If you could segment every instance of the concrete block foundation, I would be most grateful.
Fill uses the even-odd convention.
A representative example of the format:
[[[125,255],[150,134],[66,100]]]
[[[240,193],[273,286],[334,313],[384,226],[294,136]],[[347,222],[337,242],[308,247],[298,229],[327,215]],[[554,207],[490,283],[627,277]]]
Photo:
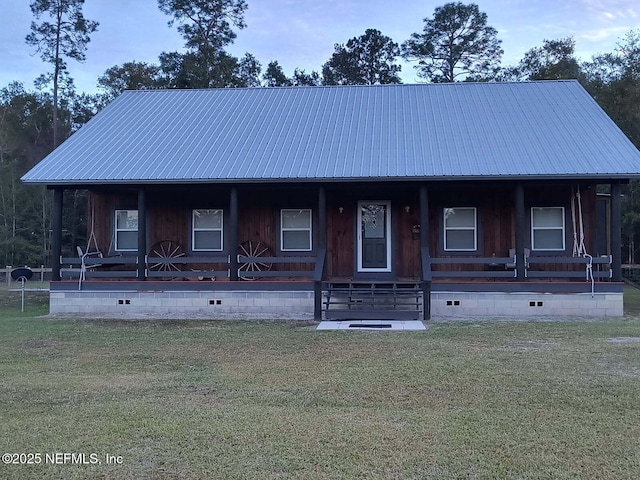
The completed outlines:
[[[150,317],[232,319],[294,319],[309,320],[313,319],[314,293],[309,291],[184,291],[178,292],[156,291],[50,291],[50,311],[52,315],[77,315],[97,317],[124,317],[129,318]]]
[[[235,319],[288,319],[313,320],[314,306],[314,292],[309,290],[223,290],[191,291],[82,290],[52,289],[50,295],[50,311],[52,315],[75,315],[93,317],[138,318],[136,317]],[[584,317],[598,318],[619,317],[623,315],[623,292],[576,293],[436,291],[431,293],[431,319],[459,319],[484,317],[489,318]]]
[[[440,317],[542,317],[618,317],[623,315],[623,293],[617,293],[582,293],[563,293],[513,292],[509,293],[493,292],[432,292],[431,299],[431,315],[434,320]]]

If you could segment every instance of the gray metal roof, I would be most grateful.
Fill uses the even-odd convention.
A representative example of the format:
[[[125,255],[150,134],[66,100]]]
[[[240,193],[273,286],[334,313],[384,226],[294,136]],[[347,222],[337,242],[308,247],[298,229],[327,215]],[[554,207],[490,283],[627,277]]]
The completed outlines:
[[[523,176],[539,178],[627,178],[640,176],[640,153],[575,80],[519,83],[471,83],[404,85],[140,91],[126,91],[23,177],[26,183],[57,184],[248,181],[325,181],[391,179],[475,179]]]

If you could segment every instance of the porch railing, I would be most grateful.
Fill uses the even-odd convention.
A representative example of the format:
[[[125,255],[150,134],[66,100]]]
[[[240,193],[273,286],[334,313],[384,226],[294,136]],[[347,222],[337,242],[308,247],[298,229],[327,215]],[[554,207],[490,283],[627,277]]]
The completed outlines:
[[[579,257],[557,256],[526,256],[525,261],[525,278],[560,278],[594,280],[607,280],[612,278],[612,256],[593,257],[589,256]],[[431,270],[431,277],[436,278],[517,278],[516,257],[495,257],[465,257],[429,258],[427,268],[433,265],[461,265],[468,268],[457,270]],[[482,268],[469,269],[468,266],[481,266]],[[425,268],[423,255],[423,272]],[[584,268],[576,269],[579,265]]]
[[[556,266],[560,265],[571,266],[583,266],[585,270],[560,270],[556,268],[550,269],[540,269],[528,268],[525,272],[526,278],[584,278],[585,280],[604,279],[612,279],[612,256],[593,257],[589,256],[581,257],[557,257],[535,256],[530,256],[526,259],[529,266],[546,264]]]
[[[162,279],[186,278],[213,279],[217,277],[229,277],[229,256],[228,256],[178,257],[146,257],[146,274],[147,278]],[[217,270],[199,267],[199,265],[225,265],[227,268],[223,270]]]
[[[66,278],[83,280],[89,278],[137,278],[137,272],[135,267],[138,263],[137,256],[102,257],[63,257],[60,259],[62,267],[60,271],[62,279]]]
[[[291,277],[302,277],[313,278],[317,260],[316,256],[269,257],[259,256],[257,257],[238,255],[238,263],[244,265],[238,271],[238,277],[252,279],[256,278]],[[313,269],[297,269],[279,267],[282,265],[292,265],[295,264],[313,264]],[[271,270],[273,265],[278,265],[277,270]]]
[[[323,276],[326,250],[322,249],[317,256],[261,257],[237,255],[238,264],[242,265],[238,272],[238,276],[244,279],[279,278],[306,278],[314,281],[318,276],[321,282]],[[152,257],[145,256],[145,274],[148,279],[171,279],[184,278],[213,279],[217,277],[230,277],[230,256]],[[82,280],[99,278],[110,279],[126,279],[137,278],[138,256],[88,257],[61,257],[61,278],[66,279],[78,279]],[[309,267],[299,268],[306,263]],[[217,266],[217,268],[206,268],[209,266]]]
[[[509,265],[515,265],[516,261],[515,257],[495,257],[460,257],[430,258],[431,265],[463,265],[468,266],[472,265],[481,266],[485,269],[445,270],[432,270],[431,274],[433,278],[516,278],[516,268],[509,269]]]
[[[517,278],[516,257],[461,257],[433,258],[422,254],[422,282],[430,282],[436,278]],[[607,280],[612,278],[612,256],[592,257],[530,256],[525,258],[525,278],[563,278],[593,280]],[[238,271],[239,277],[247,279],[304,278],[317,281],[322,280],[326,251],[322,250],[317,256],[263,257],[255,257],[238,255],[238,263],[244,266]],[[195,278],[210,279],[218,277],[229,277],[229,256],[201,257],[145,258],[147,278],[156,279]],[[138,256],[118,256],[101,258],[61,257],[61,278],[66,279],[137,279]],[[455,270],[440,270],[432,268],[437,265],[461,267]],[[301,264],[308,264],[308,268],[299,268]],[[217,269],[202,267],[216,265]]]

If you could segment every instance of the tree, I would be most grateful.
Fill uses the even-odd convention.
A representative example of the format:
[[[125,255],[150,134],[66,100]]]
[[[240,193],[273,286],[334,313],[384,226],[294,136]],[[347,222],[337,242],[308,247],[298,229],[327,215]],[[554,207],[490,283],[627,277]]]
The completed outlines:
[[[319,86],[321,83],[320,76],[317,71],[313,71],[310,73],[308,75],[304,69],[295,68],[293,78],[291,79],[293,86]]]
[[[106,70],[104,74],[98,78],[98,85],[107,95],[112,100],[125,90],[136,90],[161,88],[166,86],[162,76],[160,66],[143,62],[130,61],[120,65],[116,65]]]
[[[43,187],[27,187],[21,184],[20,177],[51,150],[52,132],[52,118],[51,97],[41,93],[27,92],[22,84],[12,83],[6,88],[0,90],[0,260],[6,265],[47,263],[51,205],[49,192]]]
[[[261,65],[259,61],[255,57],[255,56],[247,52],[239,61],[235,71],[235,75],[238,87],[260,87],[261,85],[260,81]]]
[[[580,64],[574,55],[575,51],[575,40],[571,37],[567,37],[555,40],[544,40],[542,46],[533,48],[526,52],[523,58],[516,67],[512,67],[510,75],[512,80],[544,80],[577,79],[581,77]]]
[[[410,38],[402,44],[402,55],[405,59],[418,62],[416,68],[418,76],[433,82],[453,82],[461,77],[466,80],[485,80],[493,78],[497,73],[503,51],[495,29],[487,25],[487,15],[480,11],[476,4],[468,4],[452,3],[436,8],[432,19],[426,18],[423,33],[413,33]]]
[[[592,61],[583,64],[583,72],[587,89],[601,106],[638,148],[640,148],[640,30],[629,31],[613,52],[593,57]]]
[[[640,30],[629,31],[618,44],[614,52],[595,56],[592,61],[583,64],[584,81],[587,89],[599,104],[636,146],[640,149]],[[623,189],[622,206],[623,258],[627,257],[630,263],[637,263],[640,243],[636,241],[640,234],[640,182],[633,180]]]
[[[269,63],[263,75],[263,81],[266,87],[273,87],[292,86],[292,82],[285,74],[282,68],[279,64],[277,60],[274,60]]]
[[[162,83],[164,88],[184,88],[188,89],[238,87],[248,87],[259,86],[261,66],[255,57],[248,53],[241,59],[231,56],[222,49],[215,56],[212,63],[203,64],[201,57],[195,53],[163,52],[159,57]]]
[[[235,39],[236,35],[232,27],[240,29],[245,28],[244,13],[247,7],[245,0],[158,0],[159,7],[162,12],[173,17],[168,23],[170,27],[176,22],[180,23],[178,30],[186,41],[186,47],[190,50],[180,61],[180,68],[174,71],[180,71],[183,78],[179,81],[189,84],[191,88],[206,88],[218,86],[227,86],[225,81],[221,81],[234,68],[229,61],[232,57],[224,52],[223,48]]]
[[[308,74],[304,69],[296,68],[292,77],[288,78],[276,59],[268,64],[267,68],[263,76],[263,82],[264,86],[269,87],[308,86],[317,86],[321,85],[320,75],[315,70]]]
[[[39,19],[43,16],[49,17],[51,21],[44,21],[38,24],[35,22],[31,22],[31,31],[26,38],[27,44],[36,47],[36,50],[44,61],[53,65],[53,72],[49,75],[53,85],[53,147],[58,146],[58,91],[61,74],[67,70],[66,62],[63,57],[70,58],[82,63],[86,58],[85,53],[87,45],[90,40],[90,34],[97,30],[98,22],[85,19],[82,13],[83,0],[35,0],[29,5],[35,18]]]
[[[383,35],[378,29],[367,29],[362,36],[350,39],[346,44],[335,44],[335,50],[328,62],[323,67],[323,83],[327,85],[364,85],[402,83],[398,75],[402,67],[394,62],[400,53],[398,44],[394,43],[391,38]]]

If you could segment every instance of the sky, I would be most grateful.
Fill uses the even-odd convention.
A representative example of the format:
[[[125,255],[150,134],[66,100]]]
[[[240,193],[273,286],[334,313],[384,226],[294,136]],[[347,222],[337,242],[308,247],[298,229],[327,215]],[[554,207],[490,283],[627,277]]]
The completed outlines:
[[[250,51],[261,63],[264,70],[270,61],[277,60],[289,77],[295,68],[319,71],[332,54],[335,43],[344,43],[351,38],[362,35],[367,28],[376,28],[399,44],[408,39],[412,33],[422,31],[425,17],[432,17],[435,8],[444,4],[446,0],[247,0],[248,8],[245,14],[246,28],[238,31],[237,40],[226,50],[239,57]],[[502,66],[515,65],[527,50],[542,45],[544,40],[573,36],[576,42],[576,54],[582,60],[589,60],[592,55],[613,51],[616,45],[628,31],[640,28],[640,2],[636,0],[477,0],[478,7],[488,15],[488,24],[496,29],[504,51]],[[98,93],[97,78],[108,68],[130,61],[157,63],[158,55],[164,51],[183,51],[184,41],[175,28],[167,25],[168,17],[159,11],[156,0],[86,0],[83,11],[86,18],[101,23],[88,44],[85,63],[67,60],[68,69],[78,91]],[[23,82],[28,89],[33,88],[33,80],[50,69],[24,40],[29,31],[32,18],[28,0],[0,0],[0,9],[3,19],[0,31],[0,89],[13,81]],[[405,84],[420,82],[411,63],[401,62],[402,66],[401,78]]]

